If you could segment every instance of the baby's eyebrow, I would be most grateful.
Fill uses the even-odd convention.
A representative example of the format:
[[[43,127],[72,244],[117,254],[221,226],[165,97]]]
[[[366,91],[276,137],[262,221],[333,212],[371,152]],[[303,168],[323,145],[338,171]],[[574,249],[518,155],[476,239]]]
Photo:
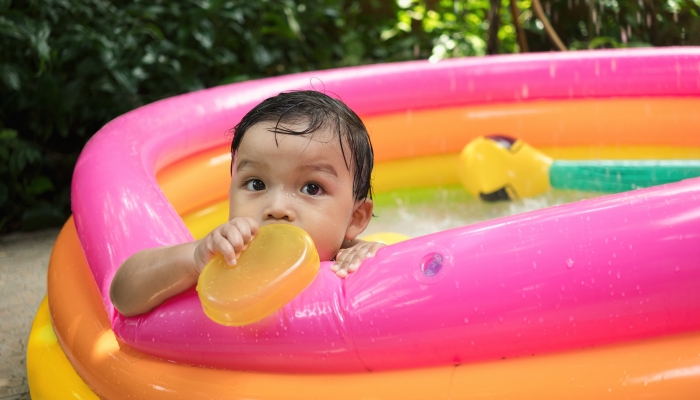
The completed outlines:
[[[333,176],[338,177],[338,175],[334,167],[329,164],[317,163],[315,164],[305,164],[300,166],[300,169],[308,169],[321,172],[324,172]]]
[[[238,172],[243,169],[248,168],[253,168],[260,167],[262,164],[260,162],[251,160],[243,160],[238,163],[237,164],[236,168],[236,172]]]

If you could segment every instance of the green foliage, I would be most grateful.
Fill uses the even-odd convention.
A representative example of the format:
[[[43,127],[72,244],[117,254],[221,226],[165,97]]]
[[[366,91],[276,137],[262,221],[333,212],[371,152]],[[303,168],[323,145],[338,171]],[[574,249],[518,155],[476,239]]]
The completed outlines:
[[[89,137],[108,121],[132,109],[163,98],[216,85],[296,72],[389,61],[424,59],[435,61],[448,57],[520,52],[509,0],[205,0],[169,1],[164,0],[0,0],[0,232],[61,224],[69,214],[69,184],[76,158]],[[650,45],[700,44],[700,0],[545,0],[543,6],[559,36],[572,49]],[[529,50],[548,51],[553,48],[531,10],[531,0],[517,0],[517,17],[525,30]]]
[[[700,0],[541,0],[545,13],[565,45],[571,50],[584,49],[679,45],[700,45]],[[382,32],[382,39],[400,38],[414,49],[415,58],[428,58],[435,61],[445,58],[463,56],[478,56],[487,54],[487,42],[489,38],[489,23],[488,14],[493,2],[486,0],[396,0],[400,8],[397,14],[396,23],[389,29]],[[516,0],[518,11],[517,18],[524,29],[530,51],[550,51],[556,49],[545,35],[543,22],[537,19],[531,9],[532,0]],[[508,54],[520,51],[509,0],[500,0],[498,11],[497,50],[492,53]]]
[[[0,140],[0,232],[21,228],[28,229],[54,225],[65,220],[69,212],[69,187],[72,170],[80,150],[92,134],[108,121],[134,108],[166,97],[221,84],[288,73],[396,59],[378,37],[383,24],[389,24],[380,12],[394,16],[394,6],[372,1],[344,2],[325,0],[294,1],[196,0],[189,1],[29,0],[20,1],[0,0],[0,129],[2,133]]]

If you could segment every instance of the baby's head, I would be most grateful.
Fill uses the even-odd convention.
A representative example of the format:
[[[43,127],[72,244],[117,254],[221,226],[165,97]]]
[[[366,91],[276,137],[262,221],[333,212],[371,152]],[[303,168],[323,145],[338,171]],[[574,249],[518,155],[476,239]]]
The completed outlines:
[[[236,217],[251,217],[261,225],[273,223],[290,223],[306,230],[314,241],[322,260],[331,260],[345,242],[353,240],[365,229],[372,215],[371,187],[370,178],[373,166],[373,153],[368,133],[360,118],[342,102],[317,91],[296,91],[283,93],[267,99],[248,112],[235,128],[231,151],[233,156],[229,219]]]

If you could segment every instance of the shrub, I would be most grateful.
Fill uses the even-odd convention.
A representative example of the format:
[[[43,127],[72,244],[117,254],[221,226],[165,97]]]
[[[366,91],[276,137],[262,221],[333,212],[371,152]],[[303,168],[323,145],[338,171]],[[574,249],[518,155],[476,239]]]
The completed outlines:
[[[62,224],[69,214],[71,174],[78,155],[88,138],[109,120],[132,109],[163,98],[216,85],[295,72],[388,61],[479,55],[520,51],[508,0],[233,0],[199,0],[177,1],[153,0],[0,0],[0,233],[18,229],[34,229]],[[634,45],[700,44],[699,0],[546,0],[543,5],[557,32],[569,48],[620,47]],[[525,28],[528,48],[547,51],[553,48],[530,10],[530,0],[519,0],[517,17]]]

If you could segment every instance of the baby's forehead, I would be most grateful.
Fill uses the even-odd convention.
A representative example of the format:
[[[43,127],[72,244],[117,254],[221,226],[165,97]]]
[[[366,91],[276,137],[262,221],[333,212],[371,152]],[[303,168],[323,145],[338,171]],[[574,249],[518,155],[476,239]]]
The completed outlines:
[[[234,155],[234,160],[245,160],[268,157],[273,159],[265,161],[273,162],[274,158],[281,157],[290,158],[294,164],[307,164],[314,159],[321,159],[341,164],[349,170],[352,158],[351,150],[342,134],[336,130],[324,126],[310,133],[301,133],[307,128],[308,124],[277,124],[273,122],[261,122],[253,126],[247,131]]]

